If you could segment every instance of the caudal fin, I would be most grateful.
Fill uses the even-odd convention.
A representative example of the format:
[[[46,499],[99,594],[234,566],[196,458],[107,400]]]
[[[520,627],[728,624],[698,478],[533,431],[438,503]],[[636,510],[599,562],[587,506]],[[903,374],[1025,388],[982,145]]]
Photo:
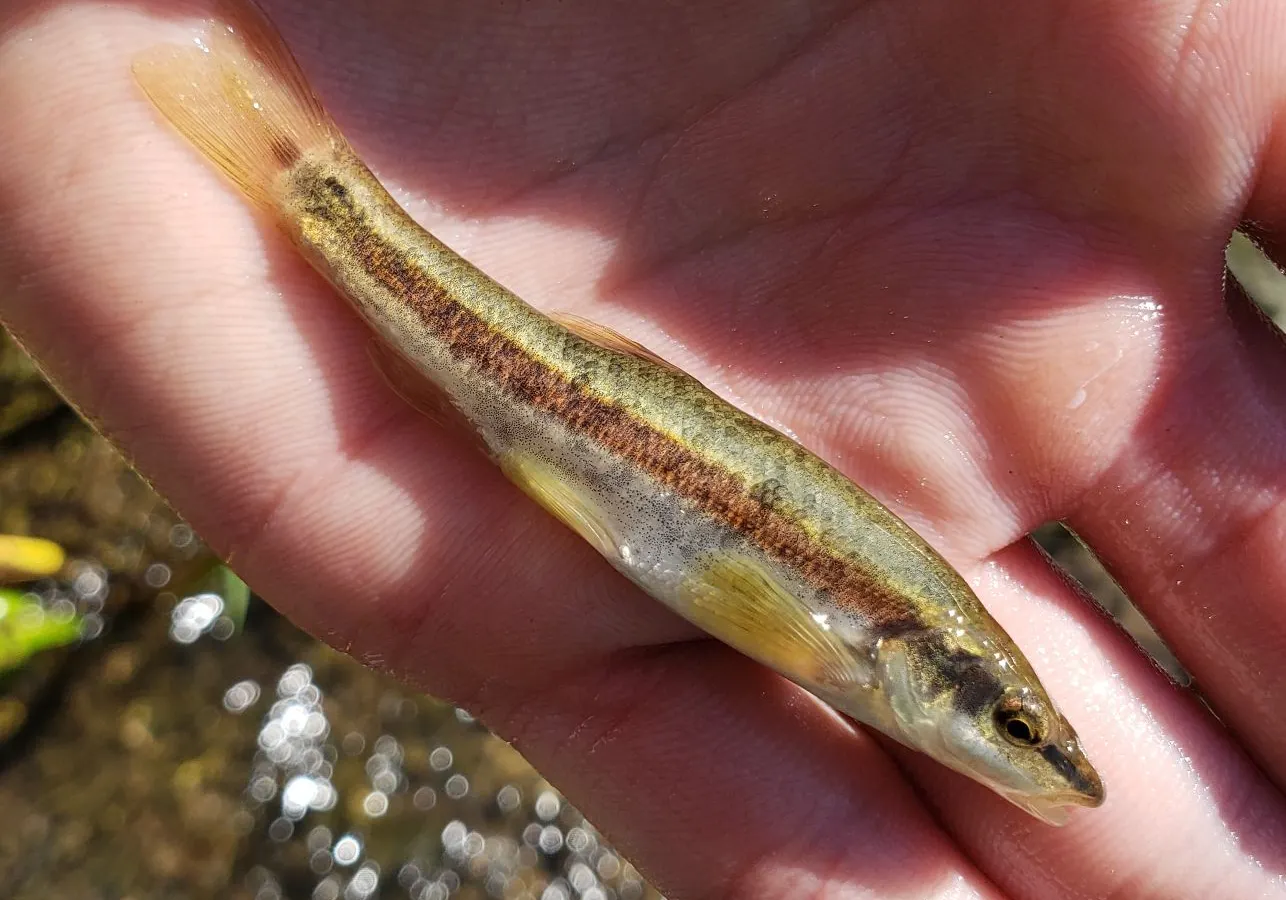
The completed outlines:
[[[274,182],[307,152],[334,148],[344,142],[274,25],[251,0],[219,0],[204,32],[187,45],[160,45],[135,56],[132,66],[134,77],[155,107],[196,147],[238,185],[249,198],[263,207],[272,205]]]

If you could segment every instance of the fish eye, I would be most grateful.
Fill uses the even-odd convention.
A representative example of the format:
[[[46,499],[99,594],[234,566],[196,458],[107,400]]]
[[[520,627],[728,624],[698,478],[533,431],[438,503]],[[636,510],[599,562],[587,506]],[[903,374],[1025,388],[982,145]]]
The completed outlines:
[[[1027,709],[1020,698],[1012,697],[1004,700],[997,706],[994,716],[996,725],[1001,734],[1013,745],[1023,747],[1036,747],[1045,741],[1045,730],[1036,709]]]

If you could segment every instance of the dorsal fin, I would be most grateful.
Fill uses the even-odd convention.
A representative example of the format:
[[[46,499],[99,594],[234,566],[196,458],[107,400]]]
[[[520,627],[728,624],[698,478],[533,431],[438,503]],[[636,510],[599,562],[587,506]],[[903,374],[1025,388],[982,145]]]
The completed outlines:
[[[679,368],[640,344],[603,325],[570,313],[558,312],[548,314],[551,319],[576,335],[598,346],[646,360],[675,372],[683,373]]]

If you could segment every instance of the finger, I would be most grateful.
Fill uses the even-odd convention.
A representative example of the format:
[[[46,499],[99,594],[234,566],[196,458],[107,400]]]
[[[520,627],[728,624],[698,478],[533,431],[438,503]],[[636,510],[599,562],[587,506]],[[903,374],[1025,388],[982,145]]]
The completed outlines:
[[[876,743],[803,692],[721,645],[700,641],[619,657],[607,666],[590,668],[535,696],[506,700],[520,705],[488,709],[492,720],[508,723],[500,732],[573,797],[580,797],[580,808],[614,840],[627,840],[626,849],[666,896],[676,898],[732,897],[759,900],[787,897],[971,898],[1000,896],[929,818],[889,759]]]
[[[1230,319],[1219,305],[1222,247],[1254,175],[1255,134],[1263,134],[1263,98],[1281,78],[1247,51],[1266,33],[1282,33],[1264,6],[1249,4],[1190,33],[1185,45],[1205,62],[1154,82],[1123,82],[1095,111],[1161,110],[1147,139],[1185,148],[1178,160],[1139,151],[1120,131],[1105,130],[1093,171],[1109,182],[1150,166],[1130,187],[1142,191],[1109,217],[1113,227],[1067,229],[1086,238],[1084,263],[1041,279],[1040,299],[987,334],[973,370],[987,373],[962,382],[989,450],[1004,509],[1018,532],[1064,514],[1108,562],[1261,762],[1280,765],[1281,694],[1280,627],[1280,576],[1264,549],[1244,540],[1260,515],[1271,521],[1281,478],[1280,346],[1245,315]],[[1006,577],[983,588],[984,600],[1031,654],[1103,772],[1109,801],[1062,832],[1015,830],[977,813],[971,785],[943,795],[942,817],[998,883],[1018,896],[1272,896],[1280,892],[1284,808],[1281,795],[1212,719],[1095,620],[1062,605],[1069,600],[1032,561],[1011,550],[995,557]],[[1032,161],[1054,184],[1037,187],[1038,206],[1065,213],[1066,186],[1054,158],[1037,155]],[[1010,592],[1059,607],[1061,626],[1042,631],[1035,609],[1018,606]],[[1100,25],[1078,38],[1097,48],[1128,37]],[[1224,82],[1218,61],[1233,61],[1257,77]],[[946,777],[913,758],[906,763],[930,785]],[[1060,118],[1085,99],[1063,82],[1069,105],[1057,107]],[[1068,248],[1057,238],[1038,252],[1047,261]],[[1078,45],[1071,28],[1060,32],[1060,48]],[[1159,231],[1148,220],[1163,209],[1167,225]]]
[[[1286,577],[1277,548],[1286,528],[1282,506],[1286,437],[1281,425],[1286,408],[1275,385],[1263,379],[1266,360],[1247,360],[1247,347],[1224,321],[1171,357],[1175,367],[1165,392],[1140,428],[1135,442],[1068,519],[1092,545],[1194,677],[1199,689],[1280,785],[1286,784],[1285,725],[1280,716],[1286,684],[1279,651],[1286,639],[1286,607],[1279,603]]]
[[[1286,644],[1286,566],[1278,549],[1286,532],[1286,347],[1276,329],[1234,288],[1220,304],[1221,257],[1200,249],[1191,254],[1186,272],[1176,264],[1148,330],[1158,351],[1154,364],[1156,387],[1147,406],[1131,418],[1132,438],[1117,459],[1068,517],[1095,549],[1194,676],[1198,689],[1280,787],[1286,787],[1286,671],[1280,652]],[[1212,223],[1249,220],[1258,239],[1279,256],[1286,212],[1286,170],[1281,139],[1282,88],[1286,71],[1262,36],[1286,34],[1286,17],[1279,6],[1259,3],[1224,17],[1200,36],[1197,45],[1208,60],[1233,60],[1248,75],[1231,84],[1220,65],[1211,65],[1198,90],[1202,96],[1227,98],[1208,106],[1212,135],[1243,149],[1225,169],[1220,202],[1208,215]]]

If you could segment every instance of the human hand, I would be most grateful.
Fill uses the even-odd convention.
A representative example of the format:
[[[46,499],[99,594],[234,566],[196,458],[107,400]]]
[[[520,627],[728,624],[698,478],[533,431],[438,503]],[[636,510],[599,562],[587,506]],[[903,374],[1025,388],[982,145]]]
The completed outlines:
[[[1286,736],[1281,492],[1285,452],[1282,343],[1240,298],[1222,294],[1222,244],[1240,217],[1254,218],[1273,248],[1286,198],[1274,127],[1286,70],[1267,49],[1286,29],[1276,5],[950,4],[414,4],[273,3],[270,10],[351,141],[422,222],[536,306],[573,310],[633,335],[750,410],[788,428],[907,518],[959,567],[1030,657],[1108,783],[1108,804],[1052,830],[942,767],[844,723],[781,679],[700,635],[639,593],[508,484],[459,437],[428,423],[390,394],[369,365],[364,325],[154,113],[128,77],[134,51],[188,34],[188,20],[160,4],[6,2],[0,5],[0,312],[53,376],[259,592],[327,641],[476,712],[557,784],[671,897],[1244,897],[1286,894]],[[1103,556],[1195,675],[1227,731],[1069,589],[1022,536],[1047,519],[1066,518]]]

